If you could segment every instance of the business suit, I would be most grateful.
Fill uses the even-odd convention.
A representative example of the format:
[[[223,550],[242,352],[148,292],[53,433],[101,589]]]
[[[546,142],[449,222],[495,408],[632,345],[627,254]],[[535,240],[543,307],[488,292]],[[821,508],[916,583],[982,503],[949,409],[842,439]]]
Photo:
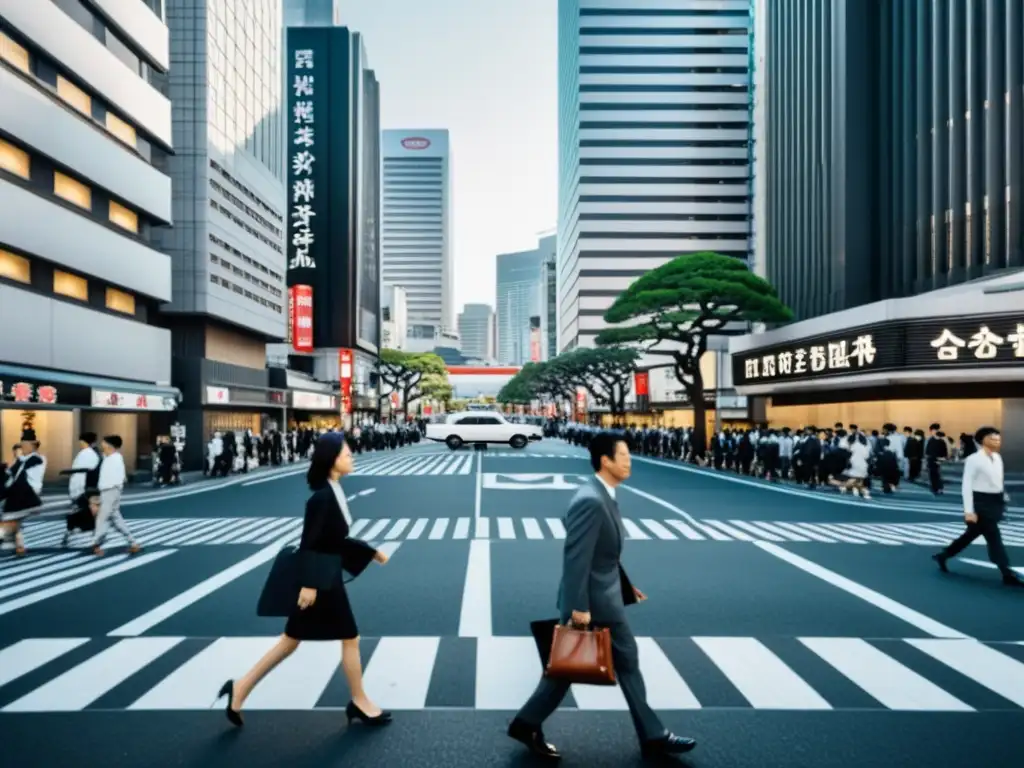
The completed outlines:
[[[624,695],[638,736],[642,744],[664,739],[668,731],[646,701],[646,688],[640,671],[637,643],[625,617],[626,600],[632,595],[624,595],[626,581],[621,570],[620,561],[625,532],[617,503],[600,479],[596,478],[580,488],[572,500],[567,514],[562,577],[558,594],[558,606],[563,624],[568,621],[573,611],[590,612],[593,625],[609,628],[611,633],[613,662],[618,683]],[[517,716],[518,721],[537,728],[555,711],[571,687],[567,681],[544,677]]]

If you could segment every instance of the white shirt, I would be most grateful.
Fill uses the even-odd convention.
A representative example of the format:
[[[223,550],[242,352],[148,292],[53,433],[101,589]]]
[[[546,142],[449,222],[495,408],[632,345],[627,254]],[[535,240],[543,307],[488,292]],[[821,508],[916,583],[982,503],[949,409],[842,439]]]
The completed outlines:
[[[120,490],[124,485],[126,481],[126,471],[123,457],[120,452],[116,451],[105,457],[100,467],[99,479],[97,484],[98,490],[102,491],[116,489]]]
[[[612,500],[616,500],[616,493],[615,488],[608,483],[599,475],[595,475],[596,479],[604,486]]]
[[[1004,469],[1001,457],[998,453],[989,454],[983,448],[968,457],[964,463],[962,482],[962,495],[965,513],[974,513],[973,492],[992,494],[1004,494]]]
[[[96,451],[90,446],[81,450],[76,456],[72,465],[72,470],[83,470],[92,471],[100,464],[100,458]],[[72,500],[79,498],[86,490],[87,476],[87,472],[77,472],[71,476],[69,483],[69,495]]]
[[[334,494],[347,525],[351,527],[353,523],[353,519],[348,508],[346,499],[343,491],[339,483],[335,481],[329,481],[329,484]]]

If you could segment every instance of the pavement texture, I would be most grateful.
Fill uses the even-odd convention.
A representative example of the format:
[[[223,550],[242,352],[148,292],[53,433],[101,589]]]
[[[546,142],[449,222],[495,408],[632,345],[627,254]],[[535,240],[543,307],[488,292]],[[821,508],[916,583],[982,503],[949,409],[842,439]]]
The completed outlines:
[[[85,552],[86,536],[61,549],[62,519],[35,519],[26,524],[27,557],[0,556],[0,744],[5,766],[410,766],[422,768],[538,765],[503,731],[542,673],[528,624],[553,616],[565,531],[562,519],[572,492],[591,475],[585,452],[556,439],[520,450],[452,451],[431,444],[357,456],[355,472],[343,482],[359,536],[392,556],[348,586],[362,634],[361,650],[368,694],[396,717],[383,731],[345,725],[343,709],[349,698],[336,643],[307,643],[265,679],[246,702],[246,728],[231,729],[214,697],[222,681],[242,675],[276,641],[284,621],[255,616],[256,602],[277,551],[299,539],[306,491],[303,464],[126,497],[124,515],[145,549],[130,557],[122,540],[111,537],[100,560]],[[1004,589],[981,544],[971,547],[942,575],[928,557],[961,531],[956,499],[909,494],[868,502],[635,457],[632,476],[618,496],[627,531],[622,565],[650,600],[628,609],[651,702],[673,732],[698,738],[697,750],[673,764],[711,768],[946,768],[1021,768],[1024,761],[1024,590]],[[544,732],[565,753],[564,765],[621,768],[643,764],[619,689],[575,686]],[[1024,567],[1024,521],[1012,516],[1003,527],[1012,560]]]

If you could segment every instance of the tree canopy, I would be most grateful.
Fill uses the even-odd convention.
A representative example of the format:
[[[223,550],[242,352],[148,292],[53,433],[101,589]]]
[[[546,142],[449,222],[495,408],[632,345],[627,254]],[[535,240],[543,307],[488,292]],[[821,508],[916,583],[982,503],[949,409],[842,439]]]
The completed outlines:
[[[735,335],[748,332],[747,323],[778,323],[793,320],[793,313],[779,299],[776,291],[767,281],[751,272],[743,261],[713,252],[702,252],[677,257],[640,277],[622,292],[604,315],[605,321],[611,324],[632,323],[607,328],[599,333],[596,342],[600,346],[636,345],[648,354],[665,356],[694,408],[694,445],[701,454],[706,443],[704,385],[700,362],[712,335]]]
[[[547,361],[538,363],[528,363],[502,388],[497,397],[498,402],[510,404],[526,404],[534,400],[574,402],[578,387],[586,389],[596,404],[608,406],[613,415],[624,412],[626,395],[629,391],[639,353],[633,348],[578,348]]]
[[[388,392],[383,392],[383,385],[381,397],[396,391],[400,394],[403,407],[407,410],[409,405],[425,395],[442,400],[449,398],[452,390],[447,377],[447,370],[443,360],[435,353],[415,353],[391,349],[381,349],[378,372],[382,384],[387,386]]]

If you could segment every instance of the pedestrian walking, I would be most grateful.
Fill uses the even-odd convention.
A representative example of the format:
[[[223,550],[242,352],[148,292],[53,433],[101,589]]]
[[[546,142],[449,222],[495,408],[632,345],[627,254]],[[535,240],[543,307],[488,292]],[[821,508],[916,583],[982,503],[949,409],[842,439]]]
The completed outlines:
[[[121,512],[121,504],[123,489],[127,479],[124,460],[120,450],[124,442],[119,435],[108,435],[102,439],[102,459],[97,486],[100,496],[100,508],[96,521],[94,538],[92,544],[93,554],[99,557],[104,555],[102,545],[111,526],[129,542],[129,553],[133,555],[141,551],[141,547],[134,538]]]
[[[356,719],[368,725],[381,726],[391,722],[391,714],[380,709],[368,696],[363,687],[363,673],[359,648],[359,633],[342,577],[343,570],[356,577],[371,562],[386,564],[388,557],[365,542],[348,536],[353,521],[339,480],[353,469],[352,454],[342,432],[324,434],[316,443],[307,479],[312,495],[307,501],[299,550],[299,580],[303,586],[293,585],[298,597],[280,639],[242,678],[225,682],[217,697],[227,697],[226,717],[235,726],[243,726],[241,709],[247,697],[261,680],[294,652],[303,641],[341,640],[341,665],[348,683],[351,699],[345,708],[349,724]]]
[[[646,596],[630,584],[620,563],[623,541],[626,535],[616,498],[616,488],[630,476],[631,462],[628,444],[619,436],[608,433],[596,433],[589,442],[590,462],[596,474],[590,483],[582,486],[572,499],[567,513],[562,577],[557,600],[561,624],[571,623],[577,626],[609,628],[611,637],[612,660],[617,681],[625,697],[644,756],[655,756],[686,753],[697,745],[694,739],[677,736],[668,731],[647,702],[645,684],[639,668],[638,646],[625,616],[625,604],[645,600]],[[562,757],[556,748],[545,740],[541,726],[558,707],[570,689],[570,681],[545,676],[509,726],[508,735],[524,744],[534,755],[555,759]]]
[[[964,463],[962,483],[962,491],[966,531],[945,549],[932,557],[943,572],[948,572],[947,561],[957,555],[980,536],[985,538],[989,559],[1001,571],[1003,584],[1013,587],[1024,587],[1024,583],[1011,568],[1009,558],[1000,533],[999,524],[1004,515],[1007,498],[1004,483],[1004,466],[1000,453],[1001,433],[995,427],[983,427],[976,433],[975,442],[981,449],[970,455]]]
[[[41,445],[34,430],[26,427],[21,436],[20,450],[16,452],[14,461],[9,469],[5,488],[3,512],[0,523],[4,537],[13,536],[15,544],[15,555],[21,557],[26,554],[22,529],[23,520],[42,509],[41,496],[47,461],[39,452]]]

